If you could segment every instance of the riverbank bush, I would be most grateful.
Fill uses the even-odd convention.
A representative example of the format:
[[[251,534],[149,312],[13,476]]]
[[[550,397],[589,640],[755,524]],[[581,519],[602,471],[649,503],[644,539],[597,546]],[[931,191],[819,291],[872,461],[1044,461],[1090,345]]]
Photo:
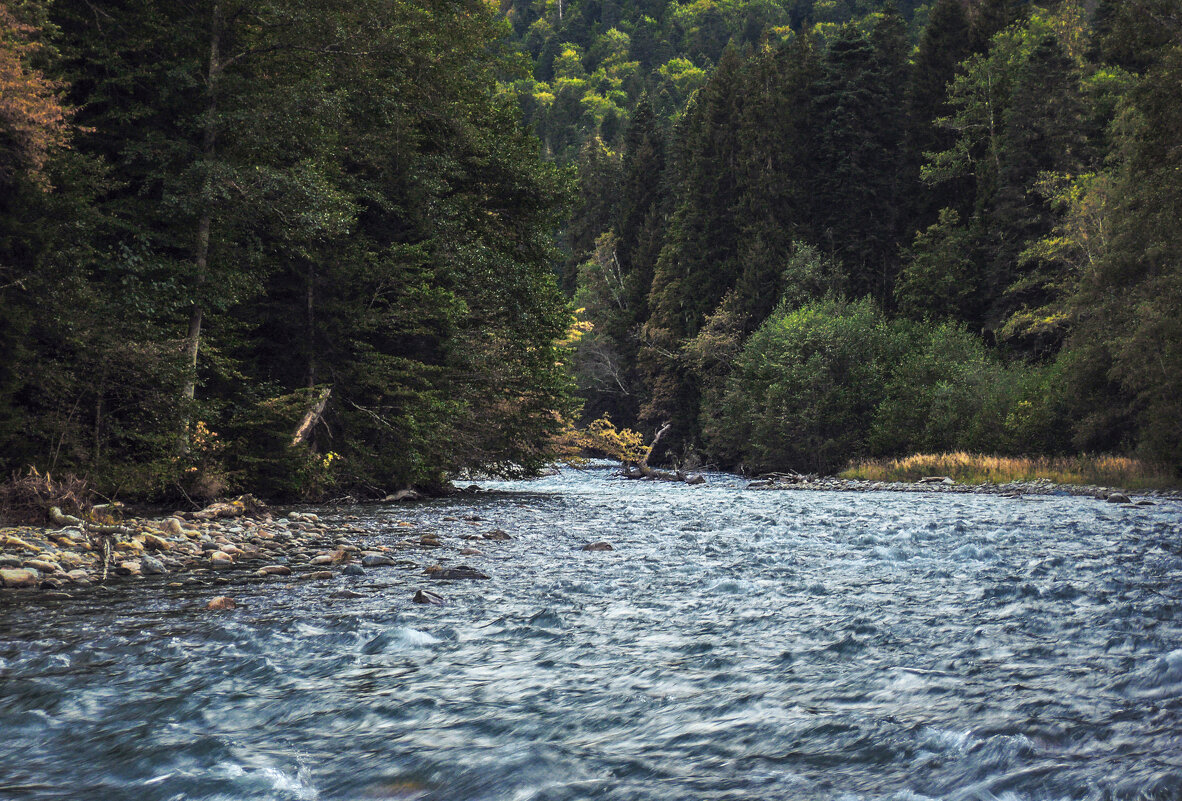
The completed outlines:
[[[811,471],[829,471],[844,463],[850,453],[864,453],[868,434],[893,366],[899,361],[905,343],[898,328],[889,324],[874,303],[867,299],[852,302],[829,298],[794,309],[782,306],[750,337],[739,356],[717,410],[705,409],[707,443],[726,461],[734,460],[755,471],[789,468]]]
[[[1004,363],[961,325],[889,320],[869,298],[853,302],[830,298],[793,309],[783,305],[745,342],[720,400],[707,402],[702,423],[710,458],[756,471],[789,469],[807,472],[832,472],[857,456],[894,457],[917,452],[972,451],[1019,455],[1025,453],[1063,454],[1071,450],[1070,427],[1058,364],[1033,365],[1022,362]]]

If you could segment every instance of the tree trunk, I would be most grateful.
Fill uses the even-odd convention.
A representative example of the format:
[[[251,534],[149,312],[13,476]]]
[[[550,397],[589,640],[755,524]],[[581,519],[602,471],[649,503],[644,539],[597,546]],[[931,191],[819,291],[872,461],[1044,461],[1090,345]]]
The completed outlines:
[[[194,258],[195,272],[195,281],[185,349],[187,376],[182,391],[183,398],[187,401],[195,400],[197,368],[203,319],[203,308],[201,302],[201,294],[206,281],[212,220],[212,178],[210,174],[216,152],[216,138],[217,86],[222,67],[220,53],[222,19],[221,2],[215,2],[213,10],[207,83],[208,97],[202,144],[202,156],[206,169],[200,200],[197,234]],[[184,422],[184,436],[187,445],[189,421],[187,413]]]
[[[315,276],[315,265],[309,261],[306,276],[306,335],[305,340],[307,351],[306,379],[308,388],[314,389],[316,381],[316,354],[314,338],[315,330],[315,313],[314,298]]]

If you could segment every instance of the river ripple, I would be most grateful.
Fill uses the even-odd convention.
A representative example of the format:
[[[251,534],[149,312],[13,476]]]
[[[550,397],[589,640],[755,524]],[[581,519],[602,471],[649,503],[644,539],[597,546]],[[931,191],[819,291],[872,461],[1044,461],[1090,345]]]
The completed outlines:
[[[0,797],[19,799],[506,799],[1055,799],[1180,799],[1182,794],[1182,511],[1176,503],[1134,509],[1081,498],[814,492],[747,492],[739,479],[714,475],[707,487],[623,481],[595,468],[530,482],[500,482],[479,498],[364,511],[371,544],[395,540],[398,519],[431,526],[443,536],[452,565],[464,560],[494,576],[490,582],[439,583],[446,607],[413,605],[412,590],[428,583],[419,572],[385,568],[316,585],[276,582],[236,586],[239,610],[215,614],[201,608],[217,586],[168,590],[139,583],[89,591],[72,600],[0,606]],[[481,546],[487,556],[456,558],[460,535],[481,527],[444,518],[476,513],[515,538]],[[588,554],[578,546],[604,538],[615,550]],[[329,597],[345,587],[368,593],[361,600]]]

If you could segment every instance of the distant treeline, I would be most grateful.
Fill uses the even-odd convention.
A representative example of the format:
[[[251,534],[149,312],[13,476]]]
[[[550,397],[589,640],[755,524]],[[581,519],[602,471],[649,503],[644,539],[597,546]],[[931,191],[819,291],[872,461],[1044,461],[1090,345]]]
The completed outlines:
[[[151,0],[93,3],[81,0],[0,2],[0,479],[27,468],[88,476],[104,493],[121,495],[216,494],[238,486],[271,498],[382,493],[408,484],[429,485],[462,468],[525,469],[541,464],[570,392],[558,342],[570,328],[570,311],[553,278],[555,231],[570,201],[570,175],[541,160],[537,141],[523,132],[516,95],[506,83],[527,74],[503,17],[478,0]]]
[[[915,11],[916,29],[891,2],[845,23],[767,30],[753,40],[737,28],[700,86],[673,120],[652,95],[642,93],[618,136],[608,116],[589,132],[577,157],[582,192],[568,231],[571,255],[563,282],[596,329],[579,344],[577,366],[586,415],[650,429],[672,420],[671,453],[753,468],[833,469],[852,457],[956,449],[1001,453],[1132,452],[1174,466],[1182,464],[1182,37],[1182,6],[1174,0],[1064,1],[1044,6],[1001,0],[938,0]],[[677,20],[686,7],[654,3],[653,20]],[[567,70],[561,53],[536,71]]]

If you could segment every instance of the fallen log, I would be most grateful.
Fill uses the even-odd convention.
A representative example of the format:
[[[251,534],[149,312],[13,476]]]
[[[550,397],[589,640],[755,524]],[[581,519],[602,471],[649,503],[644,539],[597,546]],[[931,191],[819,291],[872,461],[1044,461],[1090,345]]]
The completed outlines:
[[[657,432],[640,459],[632,464],[625,462],[623,466],[623,474],[626,478],[681,482],[689,484],[705,484],[705,478],[699,474],[695,475],[688,475],[680,469],[672,472],[653,468],[647,463],[658,443],[671,427],[671,423],[666,421]]]
[[[291,445],[293,447],[303,444],[311,434],[316,424],[322,417],[332,391],[332,387],[325,387],[320,393],[315,402],[307,411],[293,437]]]

